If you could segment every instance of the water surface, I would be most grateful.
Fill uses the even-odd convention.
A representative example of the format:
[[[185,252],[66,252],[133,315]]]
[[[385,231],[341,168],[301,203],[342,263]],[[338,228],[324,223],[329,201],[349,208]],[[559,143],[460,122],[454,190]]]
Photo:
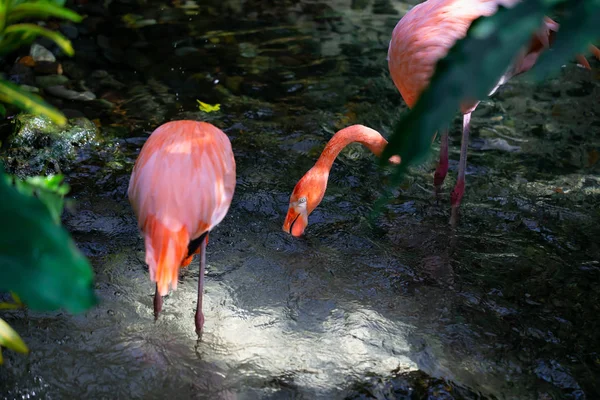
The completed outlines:
[[[143,398],[256,399],[406,398],[593,399],[600,395],[599,277],[600,142],[599,63],[593,60],[594,73],[569,63],[558,77],[535,87],[525,76],[510,82],[473,114],[466,193],[457,230],[449,228],[449,194],[455,181],[460,141],[460,115],[451,128],[450,169],[439,204],[433,197],[433,171],[440,144],[434,142],[431,162],[412,170],[376,222],[369,221],[371,206],[380,196],[383,178],[372,154],[357,144],[344,151],[335,163],[324,200],[311,216],[305,238],[294,238],[280,231],[291,191],[336,130],[357,122],[389,135],[393,120],[406,108],[387,71],[386,53],[390,34],[397,20],[417,1],[303,1],[299,2],[215,1],[132,2],[116,0],[100,5],[82,2],[74,8],[89,16],[74,40],[76,57],[63,61],[66,75],[116,106],[112,109],[98,101],[85,103],[54,100],[60,108],[92,118],[101,126],[102,146],[82,152],[79,164],[67,172],[76,206],[63,221],[94,266],[100,306],[84,314],[13,312],[2,315],[21,335],[33,352],[27,357],[6,351],[0,378],[2,398]],[[178,290],[167,296],[160,319],[154,323],[152,311],[153,288],[144,261],[144,249],[126,193],[131,168],[146,138],[161,122],[185,118],[209,121],[224,130],[231,139],[238,167],[237,188],[229,214],[210,236],[204,299],[205,334],[198,344],[194,330],[198,262],[182,272]],[[207,114],[197,111],[196,99],[221,105],[221,112]]]

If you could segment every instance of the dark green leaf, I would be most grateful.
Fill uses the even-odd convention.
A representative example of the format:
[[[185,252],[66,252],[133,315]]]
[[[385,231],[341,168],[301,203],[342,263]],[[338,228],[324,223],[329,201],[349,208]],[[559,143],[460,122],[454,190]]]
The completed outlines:
[[[429,86],[423,93],[413,109],[402,116],[393,133],[380,159],[384,163],[393,155],[398,154],[402,157],[401,171],[414,162],[420,161],[430,148],[431,139],[436,131],[446,126],[453,118],[459,109],[461,102],[467,99],[483,99],[497,83],[517,53],[530,39],[533,32],[541,26],[545,9],[539,0],[527,0],[510,9],[502,8],[491,17],[483,17],[474,21],[469,30],[466,38],[458,41],[445,58],[439,61]]]
[[[585,53],[589,44],[600,37],[600,0],[573,0],[568,2],[568,7],[565,8],[565,17],[561,19],[559,32],[553,44],[551,51],[546,52],[541,55],[532,71],[539,80],[546,78],[552,73],[556,73],[560,70],[560,66],[565,64],[577,53]]]
[[[527,0],[510,9],[500,7],[497,13],[489,17],[481,17],[473,22],[464,39],[457,41],[445,58],[437,63],[435,72],[428,87],[422,94],[413,109],[403,114],[394,128],[388,144],[380,159],[383,166],[392,155],[399,155],[403,161],[395,170],[390,180],[391,188],[398,185],[406,168],[423,160],[430,150],[432,137],[438,131],[446,128],[460,109],[460,104],[466,100],[479,100],[484,99],[506,71],[518,53],[529,41],[532,35],[542,24],[548,5],[542,1],[550,1],[554,4],[561,2],[552,0]],[[374,206],[375,214],[391,195],[389,190]]]
[[[8,179],[2,176],[0,180],[0,218],[3,222],[0,232],[0,290],[16,292],[31,309],[43,311],[64,308],[72,312],[82,312],[97,303],[93,287],[93,274],[90,264],[77,248],[67,232],[54,221],[46,206],[37,198],[20,193],[17,189],[7,183]],[[50,186],[57,183],[51,179]],[[3,175],[1,166],[0,175]]]
[[[7,37],[15,34],[20,35],[22,34],[32,36],[44,36],[55,42],[65,54],[72,56],[74,53],[71,43],[68,39],[58,32],[52,31],[34,24],[24,23],[7,26],[4,33]]]
[[[62,126],[66,123],[66,119],[62,113],[46,103],[38,96],[24,91],[14,84],[6,81],[0,80],[0,102],[12,104],[23,110],[30,112],[37,115],[44,115],[48,117],[57,124]]]
[[[52,218],[56,224],[60,224],[60,218],[64,205],[64,196],[70,189],[68,185],[63,182],[63,175],[52,175],[47,177],[36,176],[34,177],[29,177],[24,180],[14,178],[10,179],[20,193],[31,196],[35,195],[48,209]]]

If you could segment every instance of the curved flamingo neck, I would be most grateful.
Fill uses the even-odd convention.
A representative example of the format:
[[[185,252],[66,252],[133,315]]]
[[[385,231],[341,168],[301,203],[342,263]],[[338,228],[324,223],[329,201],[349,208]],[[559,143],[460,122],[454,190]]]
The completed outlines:
[[[362,125],[352,125],[339,131],[330,139],[316,163],[315,167],[329,171],[332,166],[334,161],[343,148],[351,143],[356,142],[360,143],[366,147],[377,156],[379,157],[387,144],[387,140],[377,131]]]

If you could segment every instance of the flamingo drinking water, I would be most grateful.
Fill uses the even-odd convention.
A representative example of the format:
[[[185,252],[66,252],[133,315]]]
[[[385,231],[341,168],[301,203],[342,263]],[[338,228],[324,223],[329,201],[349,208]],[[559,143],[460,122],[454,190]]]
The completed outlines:
[[[129,199],[137,217],[139,226],[144,236],[146,255],[151,280],[157,283],[154,301],[154,313],[156,319],[162,308],[162,296],[166,295],[170,288],[177,289],[179,268],[190,264],[194,254],[200,253],[200,267],[198,285],[198,297],[195,318],[196,331],[200,336],[204,322],[202,309],[202,300],[205,264],[205,251],[209,233],[227,214],[234,192],[236,180],[236,167],[234,157],[229,139],[222,131],[209,123],[192,121],[176,121],[165,123],[154,131],[144,145],[133,169],[128,190]]]
[[[400,19],[393,31],[388,53],[388,65],[394,83],[409,107],[413,107],[421,94],[428,85],[438,61],[446,55],[456,41],[465,37],[468,29],[473,21],[482,16],[492,16],[497,10],[498,6],[512,7],[521,0],[428,0],[414,7]],[[533,66],[544,49],[548,48],[554,34],[560,25],[546,17],[541,28],[533,37],[528,47],[524,49],[504,75],[499,78],[497,85],[490,94],[494,93],[498,87],[513,77],[527,71]],[[463,129],[457,183],[451,194],[452,217],[450,222],[455,223],[457,219],[459,206],[465,190],[465,174],[471,113],[476,109],[479,101],[464,101],[460,108],[463,115]],[[441,142],[440,160],[434,176],[434,183],[437,195],[448,171],[448,134],[447,130],[442,133]],[[600,58],[600,52],[595,46],[589,46],[593,53]],[[589,69],[589,63],[580,55],[578,59]]]
[[[329,174],[334,161],[343,148],[351,143],[356,142],[363,144],[377,156],[381,154],[388,142],[379,132],[362,125],[353,125],[338,131],[329,141],[316,163],[297,183],[291,195],[287,214],[283,226],[283,230],[295,236],[301,236],[308,224],[308,217],[323,199],[326,190]],[[392,156],[389,161],[397,165],[401,159],[397,156]]]

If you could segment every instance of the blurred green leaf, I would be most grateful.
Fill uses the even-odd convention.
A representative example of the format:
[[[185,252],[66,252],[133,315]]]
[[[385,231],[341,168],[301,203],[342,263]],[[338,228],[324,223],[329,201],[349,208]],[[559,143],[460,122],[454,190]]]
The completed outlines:
[[[17,333],[5,321],[0,318],[0,364],[2,364],[3,360],[1,351],[1,347],[5,347],[11,350],[22,353],[28,353],[29,351],[26,345]]]
[[[30,18],[43,19],[51,17],[65,19],[76,23],[81,22],[83,18],[78,14],[71,10],[50,2],[33,2],[29,3],[23,3],[15,6],[11,9],[7,19],[10,22],[18,21],[24,19]]]
[[[28,177],[24,180],[18,179],[5,175],[15,186],[20,193],[31,196],[36,196],[48,209],[55,223],[60,224],[60,218],[64,205],[64,197],[70,189],[67,183],[63,183],[63,175],[51,175],[47,177],[38,176]]]
[[[66,230],[57,224],[46,206],[38,198],[24,194],[8,183],[8,179],[2,175],[0,182],[0,219],[6,229],[0,230],[0,290],[13,290],[30,309],[43,311],[64,308],[73,313],[84,311],[97,303],[93,286],[93,273],[89,263],[76,247]],[[57,185],[55,178],[50,180],[49,186]],[[0,174],[4,175],[1,167]]]
[[[25,306],[21,301],[19,297],[15,293],[11,291],[11,296],[13,300],[13,302],[12,303],[6,302],[1,302],[0,305],[0,310],[3,310],[12,309],[10,310],[24,308]]]
[[[24,91],[14,84],[6,81],[0,80],[0,102],[12,104],[26,111],[36,114],[40,114],[49,117],[52,121],[61,126],[66,124],[66,117],[56,109],[47,104],[38,96]]]
[[[33,36],[44,36],[54,41],[61,49],[64,53],[70,56],[73,56],[74,52],[70,41],[60,33],[39,26],[34,24],[26,23],[9,25],[4,31],[4,35],[9,36],[15,34]]]
[[[544,53],[540,56],[535,66],[532,71],[538,80],[546,79],[549,75],[560,71],[560,66],[565,64],[577,53],[586,53],[589,43],[593,43],[596,39],[600,38],[600,0],[581,0],[577,1],[570,0],[565,10],[565,15],[560,22],[560,29],[552,46],[552,50]]]
[[[6,16],[7,14],[9,1],[7,0],[0,0],[0,34],[4,29],[6,25]]]
[[[482,17],[474,21],[468,31],[467,37],[458,41],[445,58],[439,61],[429,86],[422,94],[413,109],[403,115],[396,127],[380,159],[385,165],[390,157],[397,154],[401,156],[402,162],[396,171],[402,171],[415,162],[422,161],[430,148],[432,138],[436,131],[444,128],[454,117],[465,99],[484,99],[506,70],[517,53],[530,39],[533,32],[541,26],[545,9],[538,0],[530,0],[521,3],[510,9],[501,7],[497,13],[490,17]]]
[[[66,0],[12,0],[11,3],[13,7],[24,3],[34,2],[49,3],[59,6],[63,6],[66,4]]]

